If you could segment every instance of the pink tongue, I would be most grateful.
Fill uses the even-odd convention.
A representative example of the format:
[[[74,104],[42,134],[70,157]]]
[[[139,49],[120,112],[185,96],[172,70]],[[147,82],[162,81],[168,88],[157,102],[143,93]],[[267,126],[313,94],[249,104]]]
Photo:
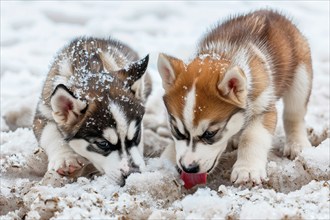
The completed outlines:
[[[187,189],[189,189],[193,187],[198,184],[206,184],[207,178],[207,173],[201,173],[195,174],[187,173],[183,171],[181,173],[181,178],[184,182],[184,187]]]

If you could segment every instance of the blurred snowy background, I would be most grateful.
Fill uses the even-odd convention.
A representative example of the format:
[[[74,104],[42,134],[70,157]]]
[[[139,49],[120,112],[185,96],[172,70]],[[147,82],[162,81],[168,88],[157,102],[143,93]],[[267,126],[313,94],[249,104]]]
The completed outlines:
[[[1,143],[1,176],[0,213],[2,219],[23,218],[24,216],[32,219],[45,218],[103,218],[118,217],[159,219],[164,218],[214,218],[241,219],[254,218],[268,219],[280,218],[329,219],[330,148],[329,143],[330,82],[329,67],[329,1],[237,1],[233,2],[201,1],[108,1],[1,1]],[[311,46],[314,72],[313,90],[306,119],[310,135],[310,139],[315,147],[306,150],[294,161],[279,157],[280,153],[271,155],[268,170],[270,184],[261,188],[245,189],[232,187],[226,180],[231,166],[225,161],[220,175],[214,179],[211,185],[188,191],[181,188],[179,180],[175,172],[168,164],[157,159],[148,160],[148,173],[130,175],[124,188],[109,184],[104,176],[92,180],[81,178],[72,183],[65,179],[52,179],[45,182],[44,172],[46,165],[45,158],[39,155],[38,147],[31,129],[33,115],[48,68],[57,51],[77,36],[113,37],[126,43],[138,52],[140,56],[150,54],[149,70],[154,81],[154,90],[148,104],[149,112],[146,116],[149,132],[146,141],[147,146],[162,147],[171,141],[158,134],[166,131],[164,110],[160,98],[163,92],[156,66],[158,53],[163,52],[187,60],[192,57],[198,39],[213,25],[233,14],[243,13],[262,8],[275,9],[289,16],[309,41]],[[283,129],[280,121],[274,140],[275,149],[283,146]],[[236,152],[232,152],[227,158],[234,158]],[[216,181],[221,175],[223,179]]]

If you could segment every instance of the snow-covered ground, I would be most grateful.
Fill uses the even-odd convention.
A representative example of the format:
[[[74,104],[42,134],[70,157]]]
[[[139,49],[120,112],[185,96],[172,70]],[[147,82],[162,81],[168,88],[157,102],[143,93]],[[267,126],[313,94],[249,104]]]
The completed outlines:
[[[18,219],[24,217],[28,219],[51,218],[58,219],[81,218],[92,218],[101,219],[119,217],[134,219],[178,219],[224,218],[232,219],[329,219],[330,150],[329,129],[330,94],[329,89],[329,1],[321,1],[227,2],[204,1],[200,2],[152,1],[103,2],[95,1],[68,2],[40,1],[24,2],[1,1],[1,164],[0,169],[1,175],[0,214],[2,219]],[[124,187],[111,185],[105,175],[89,179],[82,177],[75,180],[60,177],[53,173],[45,173],[47,162],[44,152],[39,149],[31,128],[32,119],[41,88],[50,63],[57,51],[75,37],[80,35],[103,37],[112,36],[128,44],[142,56],[150,53],[150,64],[148,69],[154,81],[154,90],[148,104],[148,109],[145,119],[145,144],[148,152],[152,155],[151,149],[161,150],[172,141],[166,135],[167,131],[164,110],[160,97],[163,92],[156,67],[158,52],[164,52],[188,60],[192,55],[197,41],[208,28],[230,15],[266,7],[278,10],[290,16],[310,42],[312,53],[314,73],[313,89],[306,119],[313,147],[305,150],[293,162],[281,156],[281,149],[284,144],[284,132],[280,121],[274,139],[274,150],[270,155],[268,166],[269,183],[260,188],[245,189],[232,186],[229,182],[230,170],[236,156],[236,151],[226,153],[218,167],[217,173],[210,176],[208,186],[188,191],[181,187],[181,182],[174,168],[168,163],[157,158],[147,160],[148,171],[140,174],[132,174]]]

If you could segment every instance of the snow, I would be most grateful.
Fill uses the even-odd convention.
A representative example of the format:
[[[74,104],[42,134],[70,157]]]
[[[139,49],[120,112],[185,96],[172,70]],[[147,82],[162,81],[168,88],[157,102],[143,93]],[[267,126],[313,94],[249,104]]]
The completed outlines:
[[[329,1],[273,1],[269,2],[249,1],[218,2],[214,1],[163,1],[96,2],[88,1],[77,2],[71,1],[1,1],[1,109],[0,204],[0,219],[49,219],[91,218],[102,219],[127,217],[132,219],[239,219],[330,219],[329,206],[330,162],[329,121],[330,117],[329,36]],[[168,162],[155,158],[147,159],[147,170],[143,173],[130,175],[124,187],[112,185],[106,176],[100,176],[90,179],[83,177],[76,179],[62,178],[55,173],[47,172],[47,159],[42,149],[38,148],[37,142],[31,129],[33,116],[49,66],[57,52],[71,40],[78,36],[113,37],[122,41],[136,50],[141,57],[150,55],[148,70],[152,77],[154,88],[148,103],[144,120],[144,139],[147,156],[156,157],[171,141],[169,137],[164,106],[161,99],[163,92],[160,78],[157,72],[157,56],[161,52],[187,60],[191,59],[198,41],[204,33],[218,21],[231,15],[261,8],[272,8],[289,15],[309,41],[311,46],[314,72],[313,89],[306,118],[309,135],[313,147],[307,148],[293,161],[281,157],[285,139],[282,123],[280,119],[273,142],[274,149],[270,155],[267,167],[269,182],[260,187],[249,188],[232,186],[229,180],[231,167],[236,158],[236,151],[227,152],[217,168],[217,173],[208,176],[209,185],[189,190],[184,189],[175,168]],[[282,103],[278,104],[279,119],[282,113]]]

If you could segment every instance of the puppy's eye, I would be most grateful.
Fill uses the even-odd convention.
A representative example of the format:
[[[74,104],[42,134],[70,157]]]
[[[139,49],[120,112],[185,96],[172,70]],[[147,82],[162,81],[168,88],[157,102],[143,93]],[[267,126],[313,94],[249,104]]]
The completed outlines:
[[[112,144],[111,144],[107,141],[106,140],[102,141],[96,142],[96,145],[101,149],[105,151],[111,150]]]
[[[213,142],[212,139],[217,133],[219,130],[211,131],[207,131],[209,130],[205,131],[201,137],[201,139],[207,143],[211,144]]]

